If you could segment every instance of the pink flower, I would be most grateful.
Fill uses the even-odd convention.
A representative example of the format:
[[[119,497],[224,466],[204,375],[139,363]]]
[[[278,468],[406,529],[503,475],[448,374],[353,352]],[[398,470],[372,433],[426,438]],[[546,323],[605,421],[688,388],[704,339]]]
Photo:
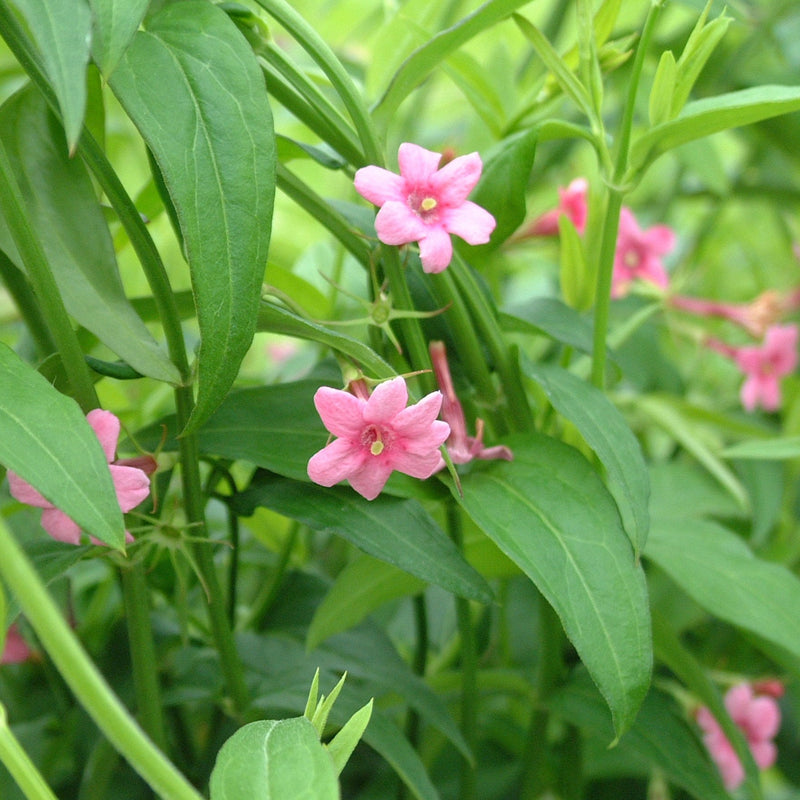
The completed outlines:
[[[20,633],[15,622],[9,628],[6,635],[5,644],[0,660],[0,664],[9,664],[22,663],[29,660],[33,656],[33,652],[30,648],[25,640]]]
[[[428,478],[443,466],[443,460],[438,449],[447,438],[451,429],[447,423],[436,419],[442,404],[441,392],[430,393],[417,403],[407,407],[408,393],[404,378],[398,377],[378,385],[369,397],[357,397],[349,392],[328,387],[319,387],[314,398],[315,405],[326,428],[337,438],[308,461],[308,474],[312,481],[328,487],[346,479],[354,489],[368,500],[374,499],[382,490],[392,471],[396,470],[420,479]]]
[[[652,283],[662,289],[668,286],[668,276],[660,258],[673,248],[675,243],[675,233],[666,225],[657,225],[646,230],[641,229],[632,211],[625,206],[621,209],[612,280],[612,297],[620,297],[625,295],[634,279]]]
[[[798,361],[797,347],[798,343],[798,325],[791,324],[782,326],[774,325],[768,329],[761,345],[736,348],[734,352],[735,361],[747,377],[741,389],[742,404],[749,411],[760,405],[766,410],[773,411],[779,408],[781,401],[780,378],[794,371]]]
[[[113,413],[100,409],[94,409],[87,414],[87,420],[100,441],[108,463],[120,508],[124,514],[139,505],[149,494],[150,482],[147,473],[154,471],[155,463],[151,457],[114,461],[121,423]],[[19,501],[43,509],[41,523],[45,530],[56,540],[76,545],[80,543],[80,528],[72,519],[51,503],[28,483],[10,470],[7,472],[11,494]],[[126,530],[126,541],[134,540]],[[92,541],[99,545],[103,543],[93,537]]]
[[[439,341],[430,342],[429,349],[435,374],[443,396],[442,407],[442,417],[450,425],[450,434],[445,444],[451,459],[455,464],[463,464],[475,459],[490,460],[494,459],[513,460],[513,453],[508,447],[501,445],[486,448],[482,442],[483,422],[480,418],[476,420],[476,437],[468,436],[463,409],[456,395],[447,361],[445,344]]]
[[[380,208],[375,220],[377,237],[386,244],[397,245],[418,241],[423,270],[428,273],[441,272],[450,264],[453,252],[450,234],[455,234],[472,245],[487,243],[496,224],[494,217],[484,209],[466,199],[477,183],[482,171],[480,155],[473,153],[456,158],[437,170],[442,156],[411,143],[402,143],[398,151],[399,175],[375,166],[368,166],[356,171],[354,182],[356,190],[366,199]]]
[[[535,220],[527,229],[526,234],[532,236],[550,236],[559,234],[558,220],[562,214],[567,216],[573,224],[580,235],[584,234],[588,212],[587,194],[588,190],[588,181],[584,178],[576,178],[565,188],[559,188],[559,203],[556,208],[546,212]]]
[[[797,301],[794,294],[785,297],[776,291],[771,289],[763,292],[750,303],[728,303],[686,296],[676,295],[669,298],[669,303],[676,308],[705,317],[717,317],[727,319],[742,327],[753,336],[759,338],[763,337],[770,326],[774,325],[788,311],[793,310]]]
[[[725,696],[725,706],[731,718],[744,733],[756,764],[763,770],[775,763],[778,751],[772,740],[780,728],[781,713],[773,696],[755,695],[750,684],[740,684],[730,689]],[[730,792],[744,781],[744,770],[739,759],[716,719],[706,707],[701,707],[695,717],[704,734],[703,739],[710,754],[720,770],[725,786]]]

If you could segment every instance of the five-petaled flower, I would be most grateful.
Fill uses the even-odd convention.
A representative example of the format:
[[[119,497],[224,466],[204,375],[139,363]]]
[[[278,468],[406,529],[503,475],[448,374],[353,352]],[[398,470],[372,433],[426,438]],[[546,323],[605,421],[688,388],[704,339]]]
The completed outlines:
[[[316,483],[328,487],[346,479],[354,490],[370,501],[378,496],[393,470],[421,479],[428,478],[444,465],[439,448],[448,437],[450,429],[448,424],[437,419],[442,403],[441,392],[433,392],[407,408],[408,393],[405,381],[401,376],[377,385],[371,395],[358,397],[347,391],[321,386],[314,396],[315,405],[327,430],[337,437],[308,461],[308,476]]]
[[[776,762],[777,749],[772,740],[779,730],[781,717],[780,710],[773,696],[757,695],[749,684],[741,684],[731,688],[726,694],[724,700],[726,709],[731,718],[745,735],[756,764],[763,770]],[[697,723],[701,727],[705,744],[720,772],[725,786],[730,792],[743,782],[745,774],[739,758],[716,720],[707,707],[701,707],[696,714]]]
[[[625,295],[633,281],[640,280],[651,283],[662,289],[668,286],[668,276],[660,258],[674,247],[676,238],[672,229],[664,225],[657,225],[645,230],[641,229],[631,209],[623,207],[620,214],[619,226],[614,259],[611,296],[617,298]]]
[[[386,244],[397,245],[419,242],[421,263],[425,272],[436,273],[445,269],[452,259],[453,249],[450,234],[455,234],[471,245],[486,244],[497,223],[490,213],[466,198],[477,183],[482,171],[482,162],[478,153],[459,156],[438,170],[442,156],[411,143],[402,143],[398,153],[399,175],[374,165],[361,168],[356,172],[354,182],[356,190],[366,199],[380,208],[375,220],[377,237]]]
[[[115,452],[120,430],[120,422],[113,413],[100,409],[94,409],[87,414],[87,420],[97,436],[106,457],[119,504],[123,513],[127,513],[141,503],[150,493],[150,481],[147,473],[155,469],[155,462],[149,457],[115,461]],[[56,540],[76,545],[80,543],[80,528],[68,515],[56,507],[34,488],[10,469],[8,475],[10,491],[13,497],[23,503],[43,509],[41,523],[44,529]],[[126,541],[133,541],[130,535],[126,530]],[[96,544],[102,543],[92,537]]]
[[[752,410],[758,405],[769,411],[778,410],[781,401],[780,378],[793,372],[798,362],[798,326],[793,324],[772,326],[768,329],[761,346],[748,346],[736,348],[733,355],[736,362],[746,377],[741,389],[741,402],[747,410]]]

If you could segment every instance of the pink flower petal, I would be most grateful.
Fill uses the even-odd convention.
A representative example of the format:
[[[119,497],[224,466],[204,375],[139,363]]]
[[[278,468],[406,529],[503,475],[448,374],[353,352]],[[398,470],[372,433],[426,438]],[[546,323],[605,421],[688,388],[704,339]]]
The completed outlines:
[[[447,209],[443,212],[441,220],[447,231],[458,236],[471,245],[477,245],[489,242],[491,234],[497,225],[494,216],[478,205],[467,200],[459,206]]]
[[[411,437],[426,436],[429,431],[431,424],[438,416],[442,406],[443,397],[440,391],[434,391],[424,397],[417,403],[401,410],[396,416],[393,422],[393,428],[398,435],[405,437]]]
[[[56,508],[49,508],[42,511],[41,523],[43,528],[55,539],[62,542],[75,545],[80,544],[80,529],[78,525],[62,511]]]
[[[327,430],[335,436],[356,440],[360,437],[363,427],[363,411],[366,403],[353,395],[349,392],[324,386],[316,391],[314,398],[315,406]]]
[[[348,478],[357,471],[361,469],[369,452],[363,448],[356,446],[344,439],[336,439],[310,458],[307,467],[307,471],[310,479],[317,484],[328,487],[332,486]]]
[[[423,435],[412,438],[407,438],[403,439],[403,447],[404,451],[414,455],[423,455],[434,451],[438,452],[438,448],[447,441],[450,431],[449,423],[439,420],[434,420]]]
[[[482,171],[482,162],[479,153],[475,152],[470,154],[458,157],[448,163],[432,176],[430,183],[433,193],[442,204],[451,207],[457,206],[462,204],[478,182]]]
[[[773,765],[777,759],[778,750],[775,744],[771,741],[750,742],[750,747],[755,761],[759,768],[766,769]]]
[[[660,260],[652,255],[647,255],[641,265],[636,276],[641,280],[645,280],[653,284],[662,289],[666,289],[669,284],[669,279],[666,271]]]
[[[393,467],[381,459],[368,460],[361,469],[348,476],[348,481],[352,488],[368,500],[373,500],[380,494],[392,472]]]
[[[740,390],[740,399],[743,406],[748,412],[754,410],[759,403],[761,398],[761,387],[759,379],[755,376],[749,376],[744,382]]]
[[[393,419],[405,408],[408,400],[408,392],[405,381],[402,377],[398,377],[378,384],[366,403],[363,414],[363,421],[367,423],[380,424],[392,423]]]
[[[663,225],[656,225],[646,230],[643,234],[643,244],[651,252],[657,255],[663,255],[671,251],[675,247],[676,237],[674,232],[670,227]]]
[[[405,181],[401,176],[382,168],[371,165],[358,170],[354,177],[354,185],[357,192],[374,205],[380,206],[391,200],[402,202],[406,202]]]
[[[126,513],[136,507],[147,498],[150,492],[150,481],[147,475],[140,469],[133,467],[110,464],[109,466],[117,497],[122,512]]]
[[[779,729],[781,720],[780,710],[774,698],[762,696],[753,698],[747,711],[747,721],[746,728],[749,734],[758,739],[771,739],[776,735]]]
[[[794,325],[777,326],[770,326],[765,335],[763,348],[765,356],[770,362],[775,373],[782,375],[790,374],[796,368],[798,360],[798,327]]]
[[[382,207],[375,218],[375,228],[378,239],[386,244],[395,245],[406,244],[418,240],[427,235],[429,228],[422,220],[407,204],[395,201],[388,201]]]
[[[32,657],[32,651],[20,633],[16,624],[12,624],[7,631],[6,635],[5,644],[0,660],[0,664],[19,663],[23,663]]]
[[[120,429],[120,423],[118,418],[111,412],[101,409],[93,409],[87,414],[86,419],[96,434],[106,456],[106,460],[110,463],[114,460]]]
[[[406,183],[406,188],[410,190],[416,187],[427,187],[431,178],[436,172],[441,158],[441,154],[433,152],[412,143],[404,143],[399,146],[398,157],[398,163],[401,174]]]
[[[420,257],[424,273],[437,273],[443,271],[449,264],[452,259],[453,249],[450,237],[442,227],[430,228],[424,237],[419,240]]]
[[[53,505],[29,484],[12,471],[8,470],[7,475],[9,486],[10,494],[18,501],[34,507],[45,508],[53,508]]]
[[[429,477],[439,470],[444,466],[444,461],[438,450],[434,450],[426,453],[416,453],[399,451],[393,454],[393,468],[403,473],[419,479],[425,479]]]

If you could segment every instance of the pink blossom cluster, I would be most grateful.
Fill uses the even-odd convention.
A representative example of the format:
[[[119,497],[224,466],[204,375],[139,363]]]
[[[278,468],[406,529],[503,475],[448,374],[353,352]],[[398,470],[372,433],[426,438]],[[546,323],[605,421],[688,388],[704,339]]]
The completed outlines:
[[[155,461],[148,456],[125,460],[115,460],[117,443],[120,431],[120,420],[111,412],[95,408],[87,414],[87,420],[97,436],[106,457],[119,504],[123,513],[127,513],[146,499],[150,491],[149,474],[155,470]],[[65,513],[56,507],[32,486],[11,470],[7,473],[11,495],[22,503],[42,509],[41,525],[56,540],[76,545],[80,543],[81,528]],[[130,533],[126,531],[126,541],[133,541]],[[103,544],[94,538],[94,543]]]
[[[784,692],[782,685],[775,682],[761,685],[740,684],[731,688],[726,694],[724,700],[726,709],[732,720],[744,733],[756,764],[762,769],[772,766],[777,759],[777,748],[772,740],[779,730],[781,718],[780,710],[775,698]],[[696,720],[703,732],[703,740],[723,779],[724,785],[730,792],[743,782],[745,775],[743,766],[716,719],[706,707],[701,707],[696,714]],[[760,694],[754,690],[760,688]]]
[[[666,225],[658,225],[645,229],[641,228],[633,211],[625,206],[621,209],[614,260],[611,296],[617,298],[626,296],[635,281],[650,283],[663,290],[667,288],[669,282],[668,275],[661,259],[675,247],[676,238],[673,230]],[[580,235],[584,235],[588,214],[588,183],[585,178],[576,178],[565,188],[559,188],[559,202],[556,208],[544,213],[527,228],[523,235],[556,235],[559,230],[559,218],[563,215],[571,221]]]

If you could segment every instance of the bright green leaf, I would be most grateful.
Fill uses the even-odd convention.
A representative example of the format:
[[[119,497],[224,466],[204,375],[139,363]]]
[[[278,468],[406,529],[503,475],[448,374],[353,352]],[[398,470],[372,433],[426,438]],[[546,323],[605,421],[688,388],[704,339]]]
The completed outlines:
[[[649,97],[649,119],[651,125],[657,125],[672,119],[672,101],[676,78],[676,63],[673,53],[669,50],[663,52],[658,65]]]
[[[149,0],[88,0],[92,10],[93,23],[92,28],[92,56],[106,79],[110,76],[131,41],[145,14],[149,5]]]
[[[533,334],[545,334],[556,340],[586,353],[592,353],[592,327],[589,321],[557,298],[538,297],[519,305],[509,307],[500,317],[501,326],[505,331]]]
[[[210,780],[211,800],[318,800],[337,800],[340,796],[336,771],[331,757],[317,737],[315,729],[304,716],[285,720],[261,720],[244,726],[228,739],[220,750]]]
[[[18,358],[12,350],[0,343],[0,462],[28,482],[55,506],[62,510],[84,530],[110,545],[122,549],[124,542],[124,527],[122,515],[106,459],[97,437],[75,401],[56,391],[47,380]]]
[[[644,545],[649,525],[648,503],[649,499],[649,482],[646,465],[638,441],[617,409],[602,392],[574,375],[557,367],[542,363],[528,366],[527,372],[539,383],[558,412],[575,425],[588,444],[595,452],[607,471],[609,488],[617,504],[626,530],[638,555]]]
[[[333,760],[336,771],[340,774],[365,731],[372,715],[373,705],[373,699],[352,716],[329,743],[327,748]]]
[[[800,436],[792,437],[778,437],[770,439],[745,441],[731,446],[722,451],[721,455],[726,458],[768,460],[788,460],[800,457]]]
[[[557,613],[568,636],[610,706],[617,736],[630,727],[649,685],[652,660],[648,604],[644,575],[621,525],[615,504],[591,466],[577,451],[549,437],[530,435],[506,439],[514,454],[513,462],[496,462],[463,478],[463,498],[453,489],[453,493],[472,518],[531,579]]]
[[[589,272],[589,265],[583,240],[572,221],[563,213],[558,220],[559,233],[561,242],[560,267],[560,278],[562,293],[566,302],[572,307],[580,311],[584,311],[591,307],[594,301],[594,282]]]
[[[82,130],[87,98],[86,73],[89,57],[91,34],[91,14],[85,0],[12,0],[12,5],[18,9],[34,42],[49,82],[57,98],[62,117],[69,151],[73,151]]]
[[[179,383],[179,373],[144,325],[126,297],[117,266],[112,240],[89,175],[79,159],[68,157],[61,130],[40,93],[33,87],[27,87],[10,98],[0,109],[0,134],[14,166],[18,183],[68,312],[136,371],[162,381]],[[22,262],[4,221],[0,218],[0,246],[21,269]]]
[[[269,241],[275,181],[275,140],[264,80],[252,50],[224,11],[202,0],[187,0],[166,6],[148,21],[147,31],[138,31],[112,76],[110,85],[138,128],[157,161],[178,216],[192,278],[201,337],[198,359],[198,401],[187,427],[194,428],[211,414],[230,389],[254,334]]]

